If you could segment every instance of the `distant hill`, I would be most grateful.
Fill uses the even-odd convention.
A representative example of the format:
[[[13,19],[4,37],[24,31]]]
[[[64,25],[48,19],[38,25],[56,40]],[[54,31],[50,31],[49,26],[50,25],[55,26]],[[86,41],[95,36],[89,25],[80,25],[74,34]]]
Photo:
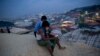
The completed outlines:
[[[72,10],[71,10],[65,14],[67,14],[73,12],[78,12],[76,11],[82,12],[86,11],[91,12],[100,11],[100,5],[91,5],[93,6],[88,6],[84,7],[76,8]]]

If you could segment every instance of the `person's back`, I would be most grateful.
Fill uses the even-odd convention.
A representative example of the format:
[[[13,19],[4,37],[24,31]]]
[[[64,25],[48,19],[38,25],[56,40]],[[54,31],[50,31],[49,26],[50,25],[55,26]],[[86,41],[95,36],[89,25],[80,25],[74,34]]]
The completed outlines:
[[[36,38],[36,33],[38,33],[41,28],[42,30],[42,22],[47,20],[46,16],[42,16],[41,19],[41,21],[38,21],[35,26],[34,30],[34,34]]]

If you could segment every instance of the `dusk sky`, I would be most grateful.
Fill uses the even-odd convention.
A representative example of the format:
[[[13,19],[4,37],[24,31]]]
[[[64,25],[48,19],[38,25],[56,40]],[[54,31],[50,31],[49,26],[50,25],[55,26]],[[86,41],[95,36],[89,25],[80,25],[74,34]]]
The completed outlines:
[[[87,6],[100,4],[100,0],[0,0],[0,17],[3,17],[8,18],[6,17],[10,18],[15,17],[20,17],[20,16],[32,14],[33,15],[41,13],[46,13],[50,14],[55,13],[62,13],[66,11],[68,11],[75,8],[80,7],[82,7]]]

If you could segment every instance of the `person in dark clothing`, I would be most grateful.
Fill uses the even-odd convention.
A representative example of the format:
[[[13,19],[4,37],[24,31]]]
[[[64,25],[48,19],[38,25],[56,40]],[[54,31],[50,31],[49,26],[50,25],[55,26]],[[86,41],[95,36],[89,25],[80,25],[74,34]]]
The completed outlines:
[[[51,55],[52,56],[53,56],[53,52],[56,44],[58,45],[59,49],[65,49],[65,47],[62,47],[60,43],[59,44],[59,39],[51,34],[51,30],[50,25],[48,21],[43,21],[42,26],[44,33],[44,37],[42,37],[45,42],[46,40],[47,44],[47,48],[49,51]]]

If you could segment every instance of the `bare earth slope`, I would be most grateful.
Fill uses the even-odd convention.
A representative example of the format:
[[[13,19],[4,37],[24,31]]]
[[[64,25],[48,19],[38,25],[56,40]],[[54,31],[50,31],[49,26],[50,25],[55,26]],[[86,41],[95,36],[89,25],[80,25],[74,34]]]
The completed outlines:
[[[33,35],[29,34],[20,35],[16,34],[14,34],[2,33],[4,34],[0,33],[0,56],[50,56],[48,52],[45,48],[38,45]],[[59,50],[56,46],[54,52],[54,56],[100,56],[99,52],[100,54],[100,49],[95,48],[87,46],[88,45],[77,43],[68,43],[66,44],[62,43],[62,45],[66,46],[66,49],[64,50]]]

